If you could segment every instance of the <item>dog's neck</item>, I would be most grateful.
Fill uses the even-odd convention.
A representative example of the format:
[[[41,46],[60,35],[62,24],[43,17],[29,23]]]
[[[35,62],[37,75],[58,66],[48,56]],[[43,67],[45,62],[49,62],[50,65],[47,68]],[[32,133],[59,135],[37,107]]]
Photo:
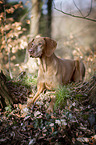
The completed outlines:
[[[42,55],[40,59],[42,68],[43,68],[43,71],[46,72],[47,70],[47,68],[49,65],[55,63],[52,61],[54,61],[53,57],[55,56],[56,57],[54,53],[49,57],[45,56],[47,55]]]

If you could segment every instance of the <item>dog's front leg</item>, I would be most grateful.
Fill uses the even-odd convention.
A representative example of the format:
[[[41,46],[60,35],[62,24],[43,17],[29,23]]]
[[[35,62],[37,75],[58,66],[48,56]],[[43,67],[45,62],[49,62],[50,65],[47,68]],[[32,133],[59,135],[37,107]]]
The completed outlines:
[[[31,99],[30,100],[27,104],[27,107],[30,107],[32,103],[33,104],[36,104],[34,103],[38,100],[40,93],[42,93],[45,87],[44,83],[39,83],[37,86],[37,92],[33,98]]]

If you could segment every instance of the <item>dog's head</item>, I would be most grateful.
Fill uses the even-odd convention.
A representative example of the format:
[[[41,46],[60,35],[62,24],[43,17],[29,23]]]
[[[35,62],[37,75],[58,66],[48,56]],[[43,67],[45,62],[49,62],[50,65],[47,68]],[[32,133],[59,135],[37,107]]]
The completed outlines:
[[[30,57],[36,57],[34,58],[40,57],[44,54],[48,57],[50,57],[53,53],[56,48],[57,44],[56,41],[52,40],[51,38],[45,37],[38,37],[34,39],[28,44],[28,50],[30,54]]]

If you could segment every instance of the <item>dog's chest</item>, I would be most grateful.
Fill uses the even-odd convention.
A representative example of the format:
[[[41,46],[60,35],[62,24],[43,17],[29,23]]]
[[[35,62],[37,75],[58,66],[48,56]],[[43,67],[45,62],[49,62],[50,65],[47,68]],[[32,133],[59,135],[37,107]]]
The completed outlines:
[[[55,88],[60,82],[59,83],[58,72],[58,66],[56,62],[57,61],[53,59],[52,61],[48,60],[47,61],[45,60],[42,61],[39,68],[38,79],[39,82],[43,82],[45,84],[46,88],[50,88],[48,87]]]
[[[50,87],[50,90],[57,87],[55,86],[58,85],[58,81],[56,75],[55,76],[53,72],[45,72],[43,78],[44,76],[44,83],[46,88],[49,89]]]
[[[52,70],[49,66],[47,71],[41,71],[40,75],[41,74],[39,77],[39,81],[44,83],[46,88],[48,88],[49,89],[50,87],[50,90],[54,88],[56,88],[56,87],[59,83],[58,78],[56,74],[56,69],[55,72],[53,68]]]

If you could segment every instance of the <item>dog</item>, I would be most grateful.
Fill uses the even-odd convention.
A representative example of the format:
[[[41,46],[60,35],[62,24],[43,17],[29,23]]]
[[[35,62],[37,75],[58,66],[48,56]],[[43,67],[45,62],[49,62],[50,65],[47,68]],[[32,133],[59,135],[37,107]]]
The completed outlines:
[[[73,81],[74,82],[84,81],[83,80],[85,75],[85,67],[83,63],[84,62],[79,61],[79,60],[63,59],[58,58],[54,53],[55,50],[57,45],[56,41],[51,39],[52,38],[46,37],[38,37],[34,39],[28,44],[28,49],[30,56],[31,57],[36,58],[40,58],[40,64],[38,73],[37,86],[37,92],[35,96],[32,99],[27,105],[29,108],[32,103],[36,102],[36,101],[39,97],[40,93],[42,93],[44,89],[53,90],[59,86],[60,85],[68,84],[69,83]]]

